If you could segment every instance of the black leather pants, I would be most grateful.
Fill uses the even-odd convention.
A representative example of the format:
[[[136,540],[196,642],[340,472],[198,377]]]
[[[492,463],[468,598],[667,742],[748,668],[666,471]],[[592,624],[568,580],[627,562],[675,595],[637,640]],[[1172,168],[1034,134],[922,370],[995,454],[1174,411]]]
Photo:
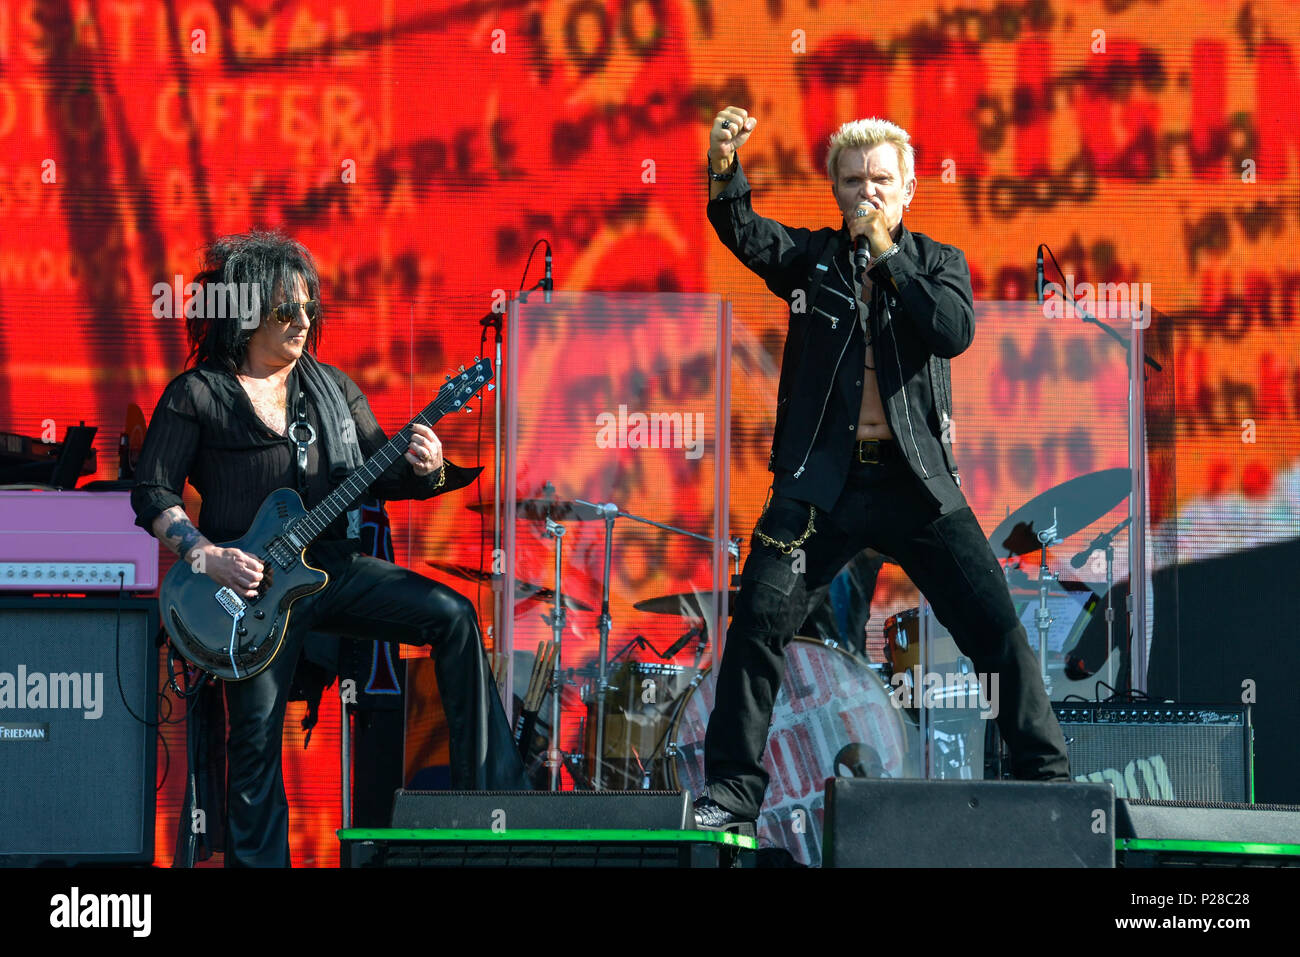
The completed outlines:
[[[431,645],[440,695],[449,722],[452,789],[526,789],[522,765],[484,653],[473,604],[453,590],[403,567],[326,543],[314,547],[308,562],[330,573],[327,588],[294,604],[284,645],[270,665],[254,678],[225,684],[229,726],[227,787],[228,819],[225,865],[289,867],[289,811],[282,778],[281,741],[287,695],[304,637],[309,630],[368,640],[396,640],[406,644]]]
[[[1021,779],[1068,780],[1068,759],[1063,735],[1052,711],[1023,626],[1019,623],[1001,570],[969,506],[943,515],[926,497],[905,462],[856,466],[832,514],[816,513],[814,532],[790,554],[755,538],[743,570],[741,588],[728,632],[705,743],[706,782],[713,800],[734,813],[756,818],[769,781],[761,763],[774,704],[785,670],[784,652],[807,610],[805,592],[827,582],[866,545],[893,557],[930,602],[939,621],[950,631],[960,651],[973,661],[976,672],[999,675],[998,724],[1011,752],[1012,774]],[[763,534],[788,545],[807,532],[809,505],[777,495],[758,525]]]

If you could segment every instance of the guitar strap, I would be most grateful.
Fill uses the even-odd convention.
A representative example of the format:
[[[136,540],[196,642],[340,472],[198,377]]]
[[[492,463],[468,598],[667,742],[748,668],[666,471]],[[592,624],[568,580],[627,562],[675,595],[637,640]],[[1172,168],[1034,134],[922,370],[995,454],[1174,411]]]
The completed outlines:
[[[297,467],[296,474],[299,494],[307,501],[308,487],[307,468],[308,450],[318,437],[307,416],[307,404],[305,392],[299,391],[296,405],[296,417],[290,432],[291,439],[295,442]],[[360,506],[347,511],[347,525],[346,538],[359,540],[361,531],[361,517]]]
[[[307,417],[306,398],[305,393],[299,391],[296,404],[296,420],[289,436],[295,441],[297,450],[297,481],[299,494],[306,498],[308,487],[306,470],[309,446],[316,441],[316,432]]]

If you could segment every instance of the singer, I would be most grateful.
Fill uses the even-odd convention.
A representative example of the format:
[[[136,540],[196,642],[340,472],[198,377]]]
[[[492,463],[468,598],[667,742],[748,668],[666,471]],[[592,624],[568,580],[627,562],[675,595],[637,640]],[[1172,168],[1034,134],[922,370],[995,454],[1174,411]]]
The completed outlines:
[[[761,763],[774,702],[785,671],[784,651],[806,611],[806,592],[828,583],[849,559],[868,546],[893,557],[925,595],[977,672],[1000,675],[999,727],[1010,749],[1013,775],[1024,780],[1069,780],[1066,747],[999,565],[962,493],[952,442],[949,360],[970,347],[975,329],[970,273],[962,251],[905,228],[902,218],[917,190],[909,133],[880,118],[845,123],[831,138],[826,170],[843,225],[815,230],[787,226],[756,214],[737,152],[753,134],[758,121],[744,109],[729,106],[718,113],[710,128],[708,217],[723,244],[790,306],[789,325],[778,388],[774,438],[769,464],[775,482],[754,533],[719,672],[715,703],[706,736],[706,791],[694,802],[697,825],[717,829],[757,818],[768,782]]]

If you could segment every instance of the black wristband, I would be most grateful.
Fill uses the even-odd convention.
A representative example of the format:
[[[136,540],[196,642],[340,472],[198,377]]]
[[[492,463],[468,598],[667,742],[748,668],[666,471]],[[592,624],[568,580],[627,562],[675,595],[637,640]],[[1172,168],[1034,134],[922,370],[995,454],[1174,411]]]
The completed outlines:
[[[738,159],[733,155],[733,161],[731,166],[726,173],[718,173],[713,170],[711,159],[706,152],[706,166],[711,182],[728,182],[734,178],[738,164]]]

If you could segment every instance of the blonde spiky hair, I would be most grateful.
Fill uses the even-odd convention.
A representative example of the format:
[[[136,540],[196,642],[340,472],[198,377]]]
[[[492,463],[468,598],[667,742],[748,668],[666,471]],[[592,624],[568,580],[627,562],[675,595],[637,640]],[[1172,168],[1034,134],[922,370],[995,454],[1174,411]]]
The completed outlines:
[[[844,123],[830,138],[830,148],[827,158],[827,173],[833,184],[837,182],[837,165],[840,154],[845,148],[864,148],[869,150],[883,143],[890,143],[894,145],[898,154],[900,170],[904,184],[913,177],[914,165],[914,152],[908,132],[891,122],[874,117]]]

